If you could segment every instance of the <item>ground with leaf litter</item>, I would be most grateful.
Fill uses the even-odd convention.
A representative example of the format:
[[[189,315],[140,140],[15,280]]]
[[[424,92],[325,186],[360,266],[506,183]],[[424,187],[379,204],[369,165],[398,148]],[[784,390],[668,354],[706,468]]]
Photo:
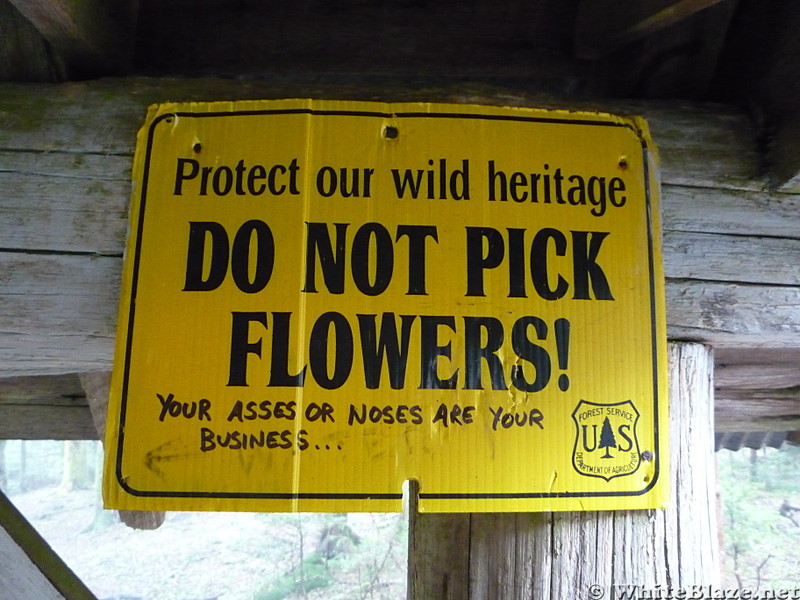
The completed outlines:
[[[168,513],[165,523],[156,531],[134,531],[121,524],[112,511],[99,512],[95,490],[62,491],[55,485],[10,495],[12,500],[65,561],[101,600],[278,600],[393,599],[405,597],[405,562],[407,532],[404,516],[393,514],[307,514],[201,513]]]

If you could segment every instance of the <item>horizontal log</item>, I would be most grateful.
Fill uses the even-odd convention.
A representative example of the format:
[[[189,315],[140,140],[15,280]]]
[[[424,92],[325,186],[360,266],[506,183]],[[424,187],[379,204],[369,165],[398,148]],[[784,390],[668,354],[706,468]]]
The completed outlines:
[[[0,405],[17,404],[74,405],[88,406],[82,386],[78,375],[73,373],[60,375],[39,377],[13,377],[0,379]]]
[[[748,284],[767,284],[785,286],[800,286],[800,262],[795,262],[791,257],[800,257],[800,239],[728,235],[672,231],[665,231],[663,241],[663,254],[665,275],[669,279],[689,279]]]
[[[78,404],[73,406],[37,404],[29,405],[10,405],[0,403],[0,439],[51,440],[98,440],[88,405]],[[766,390],[762,398],[754,399],[747,395],[726,393],[724,397],[716,399],[715,416],[716,432],[785,431],[800,430],[800,396],[796,394],[793,399],[769,399]]]
[[[78,375],[73,373],[46,377],[15,377],[0,379],[0,439],[49,440],[79,440],[98,439],[97,431],[94,425],[87,400],[81,385]]]
[[[0,151],[0,227],[3,232],[2,249],[92,253],[122,255],[127,225],[127,216],[131,190],[132,157],[106,156],[87,154],[31,153]]]
[[[0,377],[108,369],[112,359],[122,262],[122,258],[79,255],[35,254],[0,252]]]
[[[758,348],[762,347],[779,348],[794,348],[798,346],[800,330],[800,287],[788,286],[748,285],[702,281],[667,279],[666,293],[668,336],[672,339],[704,342],[719,347]]]
[[[136,130],[141,126],[146,106],[153,101],[301,96],[396,100],[418,99],[512,105],[545,106],[549,103],[522,94],[486,88],[428,90],[355,86],[322,87],[299,84],[236,83],[214,80],[166,80],[132,79],[49,86],[0,84],[0,230],[4,231],[0,252],[0,377],[110,369],[130,190],[130,175]],[[800,196],[762,192],[763,182],[754,176],[759,165],[746,119],[740,112],[724,107],[668,104],[618,104],[600,107],[570,103],[573,107],[646,114],[661,154],[665,262],[669,335],[675,339],[696,340],[722,347],[800,347],[800,266]]]
[[[715,423],[717,432],[783,431],[800,430],[800,388],[791,388],[784,390],[743,390],[717,389],[715,397]]]
[[[117,257],[0,253],[0,280],[3,284],[0,303],[0,377],[86,371],[110,370],[112,362],[122,259]],[[705,342],[716,346],[747,348],[758,346],[796,348],[800,339],[800,286],[747,285],[677,279],[668,279],[666,288],[668,332],[669,338]]]
[[[718,388],[743,389],[775,389],[800,388],[800,358],[796,349],[782,349],[764,348],[755,350],[727,348],[715,350],[715,384]]]
[[[800,217],[800,195],[692,187],[669,184],[662,184],[662,211],[663,227],[666,232],[673,231],[760,237],[774,237],[800,239],[798,224]]]
[[[0,379],[0,439],[98,439],[86,398],[77,373],[53,376],[23,377]],[[784,389],[771,389],[769,380],[759,389],[731,387],[739,382],[725,375],[728,367],[717,356],[716,365],[715,418],[715,428],[718,433],[738,433],[800,430],[800,386]],[[760,379],[743,380],[750,387]],[[788,357],[791,353],[781,350],[777,355]],[[727,357],[732,353],[726,350]]]
[[[135,134],[142,124],[147,106],[156,102],[310,97],[323,99],[445,102],[566,109],[584,109],[645,116],[661,153],[662,181],[670,184],[737,189],[763,190],[766,184],[759,177],[761,165],[755,142],[755,130],[743,112],[730,107],[714,105],[684,105],[676,103],[618,102],[555,101],[551,98],[488,86],[419,87],[403,85],[372,85],[359,82],[347,85],[327,85],[297,82],[272,82],[195,79],[161,79],[129,78],[45,86],[14,84],[0,84],[0,149],[30,152],[54,152],[108,155],[131,155],[135,145]]]
[[[10,404],[0,404],[0,439],[49,440],[97,440],[98,436],[88,406],[77,404],[73,406],[34,404],[30,405]]]

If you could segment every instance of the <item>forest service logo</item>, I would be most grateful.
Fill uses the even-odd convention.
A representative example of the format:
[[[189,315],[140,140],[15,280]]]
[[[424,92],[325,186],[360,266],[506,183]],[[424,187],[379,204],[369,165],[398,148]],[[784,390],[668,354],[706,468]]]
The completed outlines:
[[[613,404],[601,404],[580,400],[572,414],[576,427],[576,435],[572,460],[575,470],[582,475],[602,478],[609,482],[612,478],[633,474],[638,468],[641,461],[637,433],[637,425],[640,414],[634,405],[630,400]]]

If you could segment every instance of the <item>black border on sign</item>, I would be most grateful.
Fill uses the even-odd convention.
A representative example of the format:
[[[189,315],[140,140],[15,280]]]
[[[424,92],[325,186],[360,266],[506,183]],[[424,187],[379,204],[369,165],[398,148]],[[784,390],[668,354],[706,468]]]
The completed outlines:
[[[348,500],[401,500],[404,494],[383,492],[369,493],[254,492],[143,491],[132,488],[122,474],[122,462],[133,334],[144,219],[155,128],[159,123],[168,119],[246,116],[268,116],[294,114],[303,114],[315,116],[343,116],[393,119],[416,118],[460,119],[596,126],[629,128],[639,139],[642,146],[648,252],[651,333],[651,348],[653,379],[654,440],[656,449],[660,448],[659,400],[659,375],[658,328],[656,318],[654,235],[652,218],[651,185],[647,143],[638,130],[628,123],[587,119],[548,118],[519,115],[488,115],[475,113],[427,112],[408,112],[388,113],[373,111],[343,110],[323,110],[307,108],[288,109],[193,112],[176,111],[157,116],[149,127],[144,161],[131,286],[119,420],[116,465],[117,483],[130,495],[141,497],[179,498],[260,499],[268,500],[303,499]],[[657,483],[660,473],[660,452],[656,451],[654,458],[654,476],[644,489],[636,491],[583,492],[433,493],[419,492],[419,498],[428,500],[585,498],[594,497],[604,498],[640,496],[651,490]]]

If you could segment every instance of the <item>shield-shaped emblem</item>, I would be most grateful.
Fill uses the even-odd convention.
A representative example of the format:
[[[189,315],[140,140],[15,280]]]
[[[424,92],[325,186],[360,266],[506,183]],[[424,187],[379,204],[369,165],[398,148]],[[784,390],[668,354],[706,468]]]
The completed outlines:
[[[612,478],[633,474],[638,468],[641,462],[637,431],[637,426],[640,414],[634,405],[630,400],[612,404],[599,404],[581,399],[572,414],[576,427],[576,435],[572,459],[575,470],[582,475],[602,478],[609,482]]]

